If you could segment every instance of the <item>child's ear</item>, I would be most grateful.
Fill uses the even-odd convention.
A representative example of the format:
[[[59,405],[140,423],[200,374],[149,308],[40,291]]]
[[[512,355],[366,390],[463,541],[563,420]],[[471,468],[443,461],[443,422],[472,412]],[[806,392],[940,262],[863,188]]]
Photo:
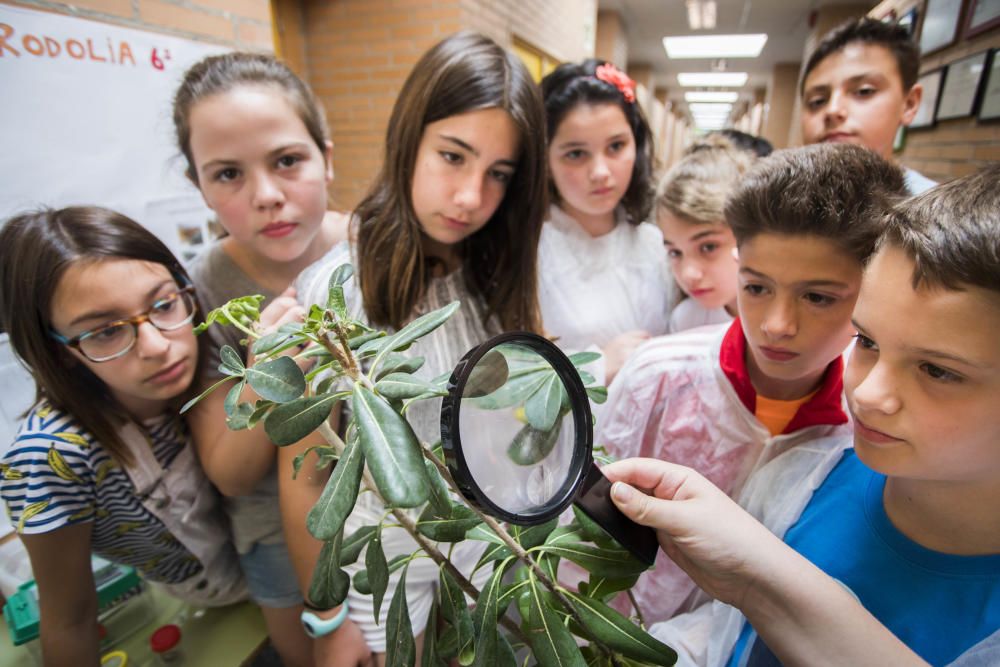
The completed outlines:
[[[325,174],[326,182],[329,183],[334,180],[334,170],[332,157],[333,147],[334,146],[333,142],[328,140],[329,141],[324,142],[324,149],[323,154],[326,167]]]
[[[913,120],[920,106],[923,95],[923,89],[922,84],[916,82],[907,93],[903,103],[903,111],[901,117],[901,122],[904,126],[908,126]]]

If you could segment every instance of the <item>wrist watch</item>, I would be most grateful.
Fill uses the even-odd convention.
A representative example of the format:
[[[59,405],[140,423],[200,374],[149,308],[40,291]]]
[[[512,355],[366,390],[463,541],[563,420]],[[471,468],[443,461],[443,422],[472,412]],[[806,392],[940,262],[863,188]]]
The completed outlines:
[[[305,632],[309,637],[314,638],[322,637],[331,633],[338,629],[343,623],[347,617],[349,608],[347,600],[345,599],[338,613],[331,618],[323,619],[316,615],[315,611],[323,611],[307,606],[302,612],[300,618],[302,624]]]

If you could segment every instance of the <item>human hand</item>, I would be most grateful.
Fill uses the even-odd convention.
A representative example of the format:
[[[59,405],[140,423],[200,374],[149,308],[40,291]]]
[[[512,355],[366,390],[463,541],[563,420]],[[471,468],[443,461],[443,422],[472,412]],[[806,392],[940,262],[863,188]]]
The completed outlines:
[[[296,300],[296,292],[293,287],[289,287],[278,296],[261,311],[259,320],[256,329],[257,333],[262,336],[275,332],[284,324],[304,321],[306,309]],[[296,359],[296,362],[304,372],[313,364],[313,360],[307,359]],[[293,347],[281,353],[285,355],[295,355],[301,352],[301,348]],[[253,355],[248,353],[248,365],[253,365],[255,359]]]
[[[365,640],[362,631],[350,618],[346,618],[338,629],[326,635],[313,640],[313,647],[314,663],[316,667],[375,667],[374,657]]]
[[[602,348],[605,364],[605,383],[609,385],[628,358],[640,345],[652,336],[647,332],[640,330],[632,330],[621,334],[610,341]]]
[[[713,484],[692,469],[653,459],[633,458],[610,464],[601,470],[612,483],[612,499],[624,514],[638,523],[656,529],[661,547],[702,589],[717,599],[741,608],[748,592],[758,580],[767,577],[780,560],[784,545],[779,539]]]

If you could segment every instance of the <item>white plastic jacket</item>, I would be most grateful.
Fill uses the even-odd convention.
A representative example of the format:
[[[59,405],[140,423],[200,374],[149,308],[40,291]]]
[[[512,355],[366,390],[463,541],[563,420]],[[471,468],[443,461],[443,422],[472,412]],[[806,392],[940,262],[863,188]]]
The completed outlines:
[[[783,452],[826,437],[851,435],[842,389],[842,359],[832,363],[815,397],[801,407],[784,434],[772,436],[751,411],[756,398],[745,367],[745,342],[739,320],[732,323],[652,339],[637,350],[620,372],[611,387],[595,437],[595,444],[602,445],[617,459],[641,456],[682,464],[698,471],[734,498],[752,472]],[[648,623],[669,619],[683,608],[685,599],[697,588],[692,580],[661,552],[653,569],[643,574],[632,591]]]

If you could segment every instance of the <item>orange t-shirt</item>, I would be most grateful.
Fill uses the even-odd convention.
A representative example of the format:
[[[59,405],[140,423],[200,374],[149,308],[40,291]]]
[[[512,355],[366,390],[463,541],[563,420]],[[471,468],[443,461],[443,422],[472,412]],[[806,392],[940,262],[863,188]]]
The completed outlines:
[[[772,436],[780,435],[792,420],[800,407],[811,399],[817,392],[813,392],[804,397],[792,400],[783,400],[771,399],[758,394],[756,398],[755,417],[768,429]]]

